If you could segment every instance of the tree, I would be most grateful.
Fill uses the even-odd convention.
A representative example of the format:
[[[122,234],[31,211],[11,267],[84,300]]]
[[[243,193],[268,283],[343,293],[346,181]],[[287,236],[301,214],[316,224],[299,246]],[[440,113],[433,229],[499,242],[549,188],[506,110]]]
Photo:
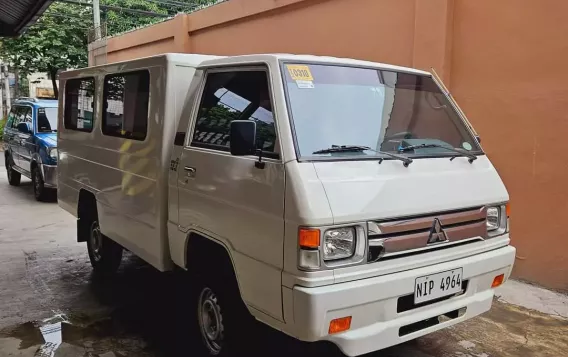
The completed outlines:
[[[28,31],[18,38],[9,38],[0,40],[0,57],[9,62],[19,77],[35,72],[42,72],[47,73],[52,81],[55,96],[59,97],[56,79],[58,71],[86,66],[88,57],[88,31],[93,25],[92,8],[65,3],[54,2],[38,21]],[[162,3],[154,1],[140,0],[102,0],[100,5],[105,5],[147,11],[172,16],[179,12],[189,12],[198,8],[214,4],[223,0],[178,0]],[[156,22],[164,18],[131,13],[117,10],[106,10],[103,15],[107,23],[107,35],[111,35]]]
[[[145,11],[172,16],[180,12],[191,12],[198,9],[221,2],[226,0],[177,0],[169,2],[165,0],[161,3],[155,1],[139,0],[101,0],[101,5],[105,5]],[[155,23],[165,18],[165,17],[148,16],[116,10],[106,10],[102,8],[103,18],[107,23],[107,35],[110,36],[130,30],[134,28]]]
[[[82,7],[68,6],[62,3],[53,3],[41,19],[24,34],[18,38],[3,39],[0,51],[0,56],[9,62],[22,76],[35,72],[41,72],[48,73],[53,85],[55,96],[58,96],[56,77],[59,70],[64,69],[82,67],[87,66],[87,28],[84,24],[89,24],[90,14],[88,10]]]
[[[105,10],[103,7],[103,19],[107,24],[107,35],[110,36],[130,30],[134,28],[151,24],[164,18],[153,16],[146,16],[138,14],[114,10]],[[160,14],[169,15],[169,10],[173,10],[172,9],[157,3],[144,0],[103,0],[100,4],[112,6],[151,12]]]

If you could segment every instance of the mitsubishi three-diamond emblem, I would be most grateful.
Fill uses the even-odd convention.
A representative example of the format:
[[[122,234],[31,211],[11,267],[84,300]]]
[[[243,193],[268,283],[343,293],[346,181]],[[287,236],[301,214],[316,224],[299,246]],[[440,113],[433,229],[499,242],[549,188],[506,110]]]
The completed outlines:
[[[428,238],[427,244],[431,244],[443,242],[447,241],[448,239],[439,219],[436,218],[433,223],[432,227],[430,231],[429,240]]]

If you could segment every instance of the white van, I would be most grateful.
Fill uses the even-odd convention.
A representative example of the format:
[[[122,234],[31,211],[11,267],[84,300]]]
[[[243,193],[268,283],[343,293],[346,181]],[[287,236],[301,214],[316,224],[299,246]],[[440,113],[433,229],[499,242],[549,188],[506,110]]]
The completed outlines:
[[[239,331],[250,316],[302,341],[332,341],[347,355],[354,356],[389,347],[479,315],[490,309],[495,289],[509,277],[516,253],[509,243],[508,194],[498,174],[483,151],[471,127],[447,91],[432,74],[414,69],[342,58],[284,55],[255,55],[223,57],[183,54],[169,54],[66,72],[60,78],[58,204],[77,217],[78,242],[86,241],[92,265],[99,274],[113,273],[119,265],[123,247],[163,272],[177,267],[188,270],[193,293],[188,299],[196,332],[200,331],[203,351],[211,355],[230,353]]]

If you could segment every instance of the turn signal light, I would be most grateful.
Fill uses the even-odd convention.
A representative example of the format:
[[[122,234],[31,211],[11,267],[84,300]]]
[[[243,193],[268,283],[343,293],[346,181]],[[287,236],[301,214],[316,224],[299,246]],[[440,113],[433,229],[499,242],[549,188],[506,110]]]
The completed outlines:
[[[334,334],[342,332],[350,329],[351,322],[352,318],[353,317],[350,316],[346,317],[335,319],[330,322],[329,330],[329,334]]]
[[[505,207],[506,209],[506,216],[509,217],[510,217],[510,203],[507,203]]]
[[[492,288],[495,288],[503,284],[504,280],[504,274],[502,274],[495,277],[492,284]]]
[[[306,248],[310,249],[319,248],[320,244],[320,229],[314,229],[300,228],[299,233],[299,244],[301,248]]]

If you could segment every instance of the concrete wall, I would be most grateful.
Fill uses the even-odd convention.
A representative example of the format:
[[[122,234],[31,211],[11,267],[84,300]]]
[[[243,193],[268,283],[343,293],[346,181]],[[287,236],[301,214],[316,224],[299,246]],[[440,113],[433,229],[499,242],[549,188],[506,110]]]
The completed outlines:
[[[433,66],[458,100],[482,139],[482,144],[496,166],[510,191],[512,207],[512,240],[518,249],[515,276],[555,288],[568,290],[568,228],[562,220],[568,215],[568,150],[562,147],[564,133],[568,131],[568,67],[564,66],[568,59],[568,22],[563,19],[568,11],[568,2],[561,0],[318,0],[231,0],[224,3],[147,28],[109,39],[106,46],[106,54],[109,62],[166,52],[184,52],[229,55],[268,52],[304,53],[350,57],[428,69]]]
[[[561,0],[522,1],[518,0],[460,0],[455,2],[454,29],[451,88],[483,140],[482,144],[504,180],[511,195],[513,244],[519,249],[515,272],[517,276],[552,287],[568,290],[568,226],[565,221],[568,215],[568,150],[564,146],[568,129],[568,68],[566,64],[568,60],[568,22],[563,18],[568,11],[568,2]]]
[[[33,73],[28,76],[29,92],[28,96],[32,98],[38,96],[38,92],[42,93],[46,96],[53,95],[54,91],[53,88],[53,84],[46,73]],[[57,85],[59,80],[56,80]]]

